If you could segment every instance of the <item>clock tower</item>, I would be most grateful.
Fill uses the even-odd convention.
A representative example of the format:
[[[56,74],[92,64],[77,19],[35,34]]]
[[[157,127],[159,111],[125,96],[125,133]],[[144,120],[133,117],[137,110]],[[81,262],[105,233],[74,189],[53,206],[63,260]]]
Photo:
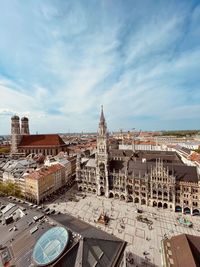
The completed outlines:
[[[97,194],[100,195],[104,195],[107,197],[109,196],[109,192],[108,173],[109,156],[108,141],[108,136],[107,127],[105,119],[103,110],[103,106],[101,106],[101,113],[99,125],[97,141],[97,146],[96,161],[96,165],[97,185]]]

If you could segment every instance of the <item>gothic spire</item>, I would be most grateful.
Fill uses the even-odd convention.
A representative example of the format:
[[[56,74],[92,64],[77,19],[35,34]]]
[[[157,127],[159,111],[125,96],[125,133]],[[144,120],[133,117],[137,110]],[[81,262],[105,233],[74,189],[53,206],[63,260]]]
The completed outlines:
[[[101,111],[100,122],[104,122],[105,124],[105,119],[103,109],[103,105],[101,105]]]
[[[101,112],[99,126],[99,134],[102,135],[106,134],[107,130],[106,122],[105,119],[103,109],[103,104],[101,107]]]

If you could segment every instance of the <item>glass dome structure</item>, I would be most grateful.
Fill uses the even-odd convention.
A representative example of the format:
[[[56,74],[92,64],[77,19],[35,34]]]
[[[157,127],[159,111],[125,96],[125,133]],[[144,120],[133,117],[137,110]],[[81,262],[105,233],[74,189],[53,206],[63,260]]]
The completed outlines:
[[[35,245],[33,252],[33,255],[32,255],[34,263],[38,266],[44,266],[48,265],[57,259],[58,259],[65,249],[69,241],[69,234],[67,230],[63,227],[53,227],[42,235],[39,239]]]

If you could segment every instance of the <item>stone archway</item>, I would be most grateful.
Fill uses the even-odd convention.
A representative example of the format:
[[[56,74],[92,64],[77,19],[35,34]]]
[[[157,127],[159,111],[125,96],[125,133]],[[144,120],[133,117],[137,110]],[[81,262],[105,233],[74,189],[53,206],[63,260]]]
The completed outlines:
[[[167,209],[168,208],[168,204],[166,203],[164,203],[163,206],[164,209]]]
[[[121,195],[120,198],[120,200],[125,200],[125,196],[123,195]]]
[[[194,209],[192,213],[194,215],[200,215],[200,211],[198,209]]]
[[[112,192],[110,192],[109,195],[110,198],[113,198],[114,196]]]
[[[190,214],[191,212],[190,208],[189,207],[185,207],[184,210],[185,215],[186,214]]]
[[[93,193],[96,193],[96,189],[93,189]]]
[[[119,199],[119,194],[116,193],[114,196],[116,199]]]
[[[182,207],[180,206],[176,206],[175,208],[175,212],[182,212]]]
[[[155,201],[153,201],[153,207],[157,207],[157,202]]]
[[[91,192],[92,191],[91,188],[88,188],[88,192]]]
[[[79,191],[82,191],[82,187],[79,187]]]
[[[162,208],[162,203],[160,202],[158,202],[158,208]]]
[[[137,196],[134,200],[134,203],[139,203],[139,198]]]
[[[144,199],[141,200],[141,205],[146,205],[146,200]]]
[[[133,202],[133,198],[134,197],[130,196],[128,198],[130,202]]]

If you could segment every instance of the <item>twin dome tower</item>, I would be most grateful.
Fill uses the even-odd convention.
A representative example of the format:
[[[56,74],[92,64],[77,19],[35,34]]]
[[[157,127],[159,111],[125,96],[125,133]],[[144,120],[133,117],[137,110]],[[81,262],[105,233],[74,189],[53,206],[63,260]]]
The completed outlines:
[[[28,135],[30,134],[29,129],[29,121],[27,117],[25,117],[21,118],[21,128],[20,125],[20,118],[16,115],[14,115],[11,119],[11,134],[12,138],[11,143],[11,152],[13,153],[17,153],[18,151],[18,145],[20,144],[22,136],[24,135]]]

